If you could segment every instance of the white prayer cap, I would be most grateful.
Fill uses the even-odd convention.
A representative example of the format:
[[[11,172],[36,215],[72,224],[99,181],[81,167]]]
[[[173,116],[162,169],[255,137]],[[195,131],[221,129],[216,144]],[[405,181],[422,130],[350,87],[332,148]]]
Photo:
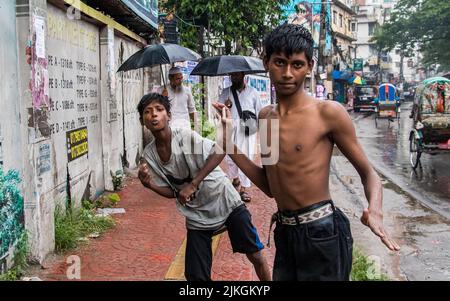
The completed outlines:
[[[180,68],[175,66],[176,67],[172,67],[169,71],[169,75],[179,74],[182,73]]]

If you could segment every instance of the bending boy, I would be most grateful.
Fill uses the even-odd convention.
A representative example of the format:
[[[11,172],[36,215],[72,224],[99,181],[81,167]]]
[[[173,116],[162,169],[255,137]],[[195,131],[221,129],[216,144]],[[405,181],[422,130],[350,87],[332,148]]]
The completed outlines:
[[[211,244],[213,234],[225,225],[232,245],[233,252],[244,253],[253,265],[260,280],[270,280],[271,276],[267,263],[261,253],[263,246],[251,221],[251,216],[240,196],[218,166],[225,155],[213,142],[200,136],[195,132],[188,129],[171,129],[169,123],[171,116],[169,98],[155,93],[144,95],[138,106],[141,122],[152,132],[154,139],[146,147],[143,154],[145,161],[141,163],[139,170],[139,178],[144,186],[169,199],[177,199],[177,208],[186,217],[187,239],[185,262],[185,276],[188,281],[197,280],[207,281],[211,279],[212,253]]]

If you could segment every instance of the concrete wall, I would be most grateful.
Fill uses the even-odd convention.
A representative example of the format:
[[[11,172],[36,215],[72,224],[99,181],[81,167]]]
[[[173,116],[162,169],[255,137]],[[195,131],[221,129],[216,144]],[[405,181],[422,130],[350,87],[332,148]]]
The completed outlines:
[[[21,141],[19,133],[20,131],[20,109],[18,85],[18,74],[17,63],[18,59],[17,48],[17,38],[15,16],[15,5],[14,1],[1,0],[0,13],[2,17],[0,20],[0,65],[3,69],[0,73],[0,101],[2,109],[0,111],[0,164],[3,163],[4,170],[15,169],[20,171],[22,167],[21,152]]]
[[[0,86],[2,109],[0,113],[0,134],[1,152],[5,167],[19,170],[23,182],[22,189],[24,200],[24,222],[32,259],[42,262],[48,254],[54,250],[54,212],[57,205],[65,206],[69,204],[79,207],[82,199],[94,199],[105,190],[113,190],[112,175],[122,171],[122,157],[125,152],[129,168],[134,168],[143,148],[142,129],[135,109],[144,92],[144,85],[149,89],[158,82],[159,75],[152,74],[151,69],[130,72],[124,74],[124,80],[116,71],[120,61],[127,58],[144,45],[124,37],[106,24],[92,24],[84,19],[76,18],[44,0],[22,0],[12,1],[0,0],[1,23],[0,32],[0,63],[2,67]]]
[[[71,20],[67,17],[65,12],[49,4],[47,9],[48,21],[47,49],[50,104],[50,115],[51,143],[54,150],[51,174],[53,181],[47,189],[58,191],[58,199],[64,200],[67,195],[76,206],[83,199],[92,199],[99,195],[104,189],[104,176],[103,171],[101,126],[100,63],[99,28],[81,20]],[[87,144],[77,148],[79,142],[73,141],[69,146],[68,141],[70,133],[78,134],[87,132]],[[70,193],[68,196],[65,187],[69,176],[70,182]]]
[[[0,72],[0,101],[1,105],[0,116],[0,169],[2,169],[4,174],[8,171],[12,170],[19,171],[19,179],[21,179],[22,163],[22,142],[20,134],[20,108],[18,84],[18,72],[17,63],[18,59],[17,46],[17,37],[15,15],[15,1],[0,0],[0,34],[0,66],[2,66],[2,72]],[[21,184],[12,182],[0,174],[0,189],[3,198],[0,201],[0,273],[4,271],[12,262],[13,247],[22,233],[24,228],[23,199],[6,194],[4,190],[5,185],[11,185],[19,191],[21,190]]]
[[[54,249],[54,228],[53,223],[54,203],[49,201],[43,192],[47,178],[38,176],[38,171],[42,166],[37,160],[46,158],[44,165],[51,160],[50,128],[48,126],[49,115],[48,88],[45,79],[47,73],[48,75],[45,42],[47,13],[45,0],[16,0],[16,20],[18,43],[18,75],[20,114],[20,135],[22,143],[22,171],[25,225],[28,236],[28,244],[32,258],[38,261],[42,261],[46,255]]]
[[[144,93],[144,71],[140,69],[126,72],[122,72],[116,75],[116,101],[120,109],[119,118],[119,124],[121,124],[120,132],[116,134],[122,137],[121,145],[125,147],[123,147],[122,157],[124,165],[130,168],[136,168],[139,158],[142,152],[143,146],[142,131],[137,110],[137,105]],[[115,53],[115,57],[118,67],[133,54],[138,51],[141,47],[127,39],[116,36],[114,45]]]

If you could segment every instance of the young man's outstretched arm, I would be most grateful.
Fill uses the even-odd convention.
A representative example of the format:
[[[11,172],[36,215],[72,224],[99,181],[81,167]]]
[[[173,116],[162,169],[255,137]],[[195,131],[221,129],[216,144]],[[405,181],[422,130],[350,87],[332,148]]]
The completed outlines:
[[[370,228],[376,235],[380,237],[383,243],[391,250],[399,250],[400,248],[396,242],[389,237],[384,228],[383,224],[382,201],[382,185],[378,175],[370,164],[360,144],[357,139],[354,126],[348,114],[340,104],[333,102],[328,102],[324,108],[323,113],[323,117],[329,126],[331,136],[338,147],[341,151],[348,159],[359,173],[369,205],[367,209],[365,209],[361,218],[362,223]]]
[[[222,126],[219,126],[221,138],[222,138],[223,148],[226,150],[230,149],[231,153],[227,153],[230,157],[248,178],[261,190],[268,196],[272,197],[266,174],[264,167],[258,166],[237,148],[237,146],[232,142],[231,135],[233,127],[230,110],[222,103],[214,103],[213,106],[221,113],[216,115]],[[259,115],[260,119],[263,115],[262,110]]]

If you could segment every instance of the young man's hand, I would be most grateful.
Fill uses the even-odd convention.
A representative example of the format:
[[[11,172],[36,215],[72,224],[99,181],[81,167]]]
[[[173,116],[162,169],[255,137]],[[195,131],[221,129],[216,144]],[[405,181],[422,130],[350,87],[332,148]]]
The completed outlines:
[[[183,188],[179,193],[178,201],[179,200],[183,206],[187,204],[186,203],[194,199],[195,197],[195,193],[197,190],[197,186],[192,183],[190,183],[184,187]]]
[[[153,177],[150,171],[150,168],[147,162],[143,161],[141,161],[139,165],[138,176],[140,180],[143,185],[149,188],[151,188],[154,183],[153,181]]]
[[[217,111],[215,114],[215,118],[220,122],[217,124],[216,137],[216,142],[220,144],[225,151],[226,146],[232,143],[232,135],[234,127],[233,122],[231,115],[230,109],[223,104],[218,102],[212,104]]]
[[[384,228],[383,223],[383,217],[381,212],[375,212],[368,209],[364,209],[363,214],[361,218],[361,222],[372,230],[373,233],[380,237],[382,241],[390,250],[395,251],[400,250],[400,246],[393,240],[388,236]]]

